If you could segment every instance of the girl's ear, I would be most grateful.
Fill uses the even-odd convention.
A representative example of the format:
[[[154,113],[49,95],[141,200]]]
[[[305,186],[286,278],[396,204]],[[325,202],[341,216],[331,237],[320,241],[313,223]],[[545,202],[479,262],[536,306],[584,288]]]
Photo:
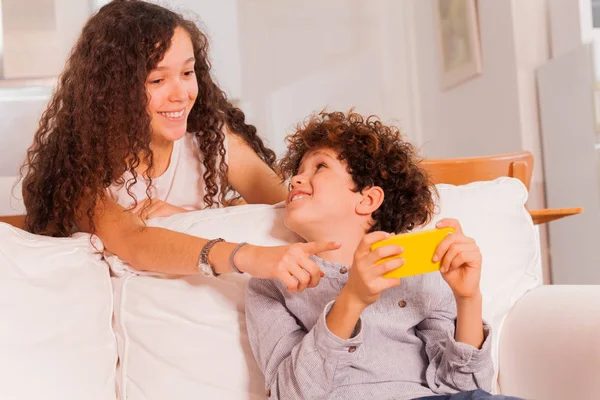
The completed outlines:
[[[384,199],[384,192],[382,188],[377,186],[373,186],[362,191],[362,197],[360,201],[356,206],[356,210],[357,214],[362,215],[370,215],[380,207]]]

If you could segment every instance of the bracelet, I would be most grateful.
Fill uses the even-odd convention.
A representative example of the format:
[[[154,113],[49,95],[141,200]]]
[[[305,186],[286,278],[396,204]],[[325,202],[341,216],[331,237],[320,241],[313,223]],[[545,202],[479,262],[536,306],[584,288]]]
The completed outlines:
[[[235,247],[230,256],[230,264],[233,270],[234,271],[240,274],[242,274],[245,272],[240,271],[236,266],[234,262],[234,257],[237,251],[243,246],[249,243],[245,242],[241,242],[243,243],[240,243]]]
[[[211,249],[216,243],[225,241],[221,238],[217,238],[209,241],[203,247],[200,254],[199,260],[198,267],[202,273],[206,276],[211,276],[217,277],[221,274],[215,272],[214,267],[209,263],[208,259],[208,255]]]

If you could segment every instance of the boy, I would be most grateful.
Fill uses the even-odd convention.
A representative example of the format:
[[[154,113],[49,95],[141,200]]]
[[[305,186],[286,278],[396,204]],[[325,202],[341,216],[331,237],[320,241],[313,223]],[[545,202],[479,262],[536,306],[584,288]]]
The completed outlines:
[[[371,252],[369,246],[395,233],[402,233],[427,222],[433,213],[432,188],[425,172],[417,166],[414,147],[404,141],[396,128],[384,126],[377,118],[364,119],[357,114],[333,112],[313,116],[288,139],[288,151],[280,163],[282,175],[291,179],[284,224],[308,241],[332,240],[341,243],[341,248],[312,256],[324,273],[317,287],[311,288],[310,275],[298,280],[299,293],[290,293],[279,281],[252,279],[248,285],[246,309],[249,335],[254,354],[265,376],[268,397],[278,399],[409,399],[490,388],[493,375],[490,327],[482,321],[482,302],[479,286],[482,255],[474,240],[463,235],[459,222],[448,218],[437,223],[438,228],[452,226],[457,230],[440,244],[434,257],[441,259],[441,272],[400,279],[386,279],[381,276],[386,272],[402,266],[403,260],[398,258],[376,265],[377,260],[403,252],[399,246],[386,246]],[[478,398],[491,395],[479,390],[459,398]]]

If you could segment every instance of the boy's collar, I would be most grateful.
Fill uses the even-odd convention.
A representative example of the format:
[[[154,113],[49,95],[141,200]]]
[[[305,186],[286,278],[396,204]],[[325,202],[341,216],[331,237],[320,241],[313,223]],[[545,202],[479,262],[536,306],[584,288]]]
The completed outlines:
[[[347,267],[347,265],[346,264],[329,261],[315,255],[311,255],[310,258],[314,261],[322,265],[326,268],[330,268],[338,270],[342,267]]]

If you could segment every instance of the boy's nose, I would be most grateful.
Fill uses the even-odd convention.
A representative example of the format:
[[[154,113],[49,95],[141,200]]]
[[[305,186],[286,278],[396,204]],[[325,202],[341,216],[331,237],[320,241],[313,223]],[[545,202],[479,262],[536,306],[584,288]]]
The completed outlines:
[[[290,191],[292,190],[299,185],[304,181],[298,174],[291,179],[288,187]]]

